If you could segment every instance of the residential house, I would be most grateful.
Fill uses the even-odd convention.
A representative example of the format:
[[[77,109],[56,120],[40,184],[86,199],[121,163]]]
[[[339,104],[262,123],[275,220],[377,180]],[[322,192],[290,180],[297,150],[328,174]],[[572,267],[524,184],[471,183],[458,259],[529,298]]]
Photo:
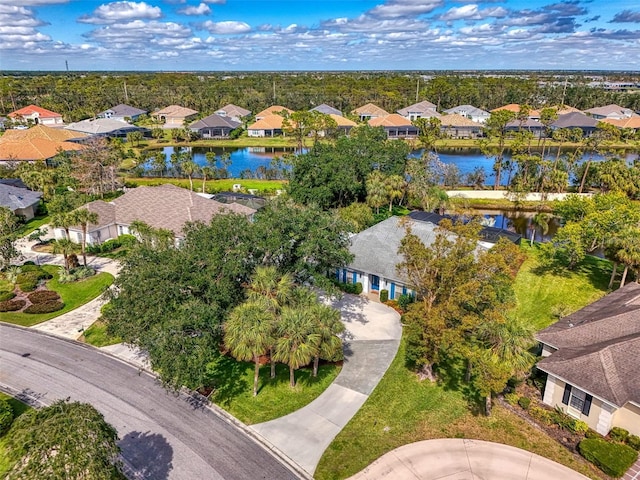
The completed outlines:
[[[130,123],[136,121],[143,115],[149,113],[145,110],[144,110],[124,104],[120,104],[113,107],[102,112],[98,113],[97,117],[102,118],[118,120]]]
[[[636,114],[630,109],[619,106],[614,104],[604,106],[592,108],[583,112],[598,120],[609,119],[616,119],[618,120],[632,117]]]
[[[145,137],[151,137],[151,131],[147,128],[133,125],[125,121],[112,118],[97,118],[84,120],[66,125],[65,129],[70,131],[83,133],[91,137],[120,138],[125,139],[129,133],[136,132],[140,132]]]
[[[602,120],[603,123],[608,123],[622,129],[631,129],[636,131],[640,130],[640,115],[635,115],[629,118],[621,119],[611,119],[607,118]]]
[[[263,117],[251,125],[247,127],[247,133],[249,137],[271,137],[281,135],[283,135],[283,130],[282,128],[284,119],[281,115],[272,114]]]
[[[324,114],[331,115],[342,116],[342,112],[339,110],[333,107],[323,103],[323,104],[317,106],[309,110],[312,111],[316,111]]]
[[[261,120],[269,116],[274,115],[278,115],[282,112],[285,112],[289,114],[294,113],[293,111],[285,107],[278,105],[273,105],[262,111],[256,114],[255,119],[257,121]]]
[[[154,112],[150,115],[159,123],[163,123],[163,128],[182,128],[186,122],[193,120],[197,116],[198,112],[189,108],[176,105],[171,105],[160,110]]]
[[[483,134],[483,125],[457,113],[444,115],[440,118],[441,126],[441,132],[445,135],[451,138],[480,138]]]
[[[337,125],[336,129],[338,133],[342,133],[348,136],[352,128],[357,126],[357,123],[341,115],[333,114],[328,115],[335,121]],[[323,137],[325,134],[325,132],[320,132]]]
[[[436,110],[436,105],[430,102],[426,101],[422,101],[420,102],[401,109],[396,112],[402,116],[411,121],[415,120],[419,118],[423,118],[440,117]]]
[[[572,112],[563,115],[559,115],[557,120],[552,123],[550,127],[553,130],[564,128],[565,129],[578,129],[582,130],[584,138],[590,136],[596,129],[598,122],[599,121],[580,112]]]
[[[371,103],[369,103],[354,110],[353,110],[352,114],[356,115],[360,121],[364,122],[374,118],[384,117],[390,115],[385,110]]]
[[[514,132],[527,131],[532,133],[536,139],[545,136],[545,125],[536,120],[532,118],[526,118],[528,119],[520,120],[514,119],[507,123],[505,127],[505,131],[510,132]]]
[[[7,117],[1,116],[0,117],[0,130],[4,130],[6,128],[10,125],[9,119]]]
[[[52,158],[60,151],[72,152],[82,150],[84,146],[76,142],[87,136],[84,134],[42,125],[38,125],[24,130],[7,130],[0,139],[0,162],[15,161],[28,161],[47,160]]]
[[[34,191],[11,184],[0,183],[0,207],[7,208],[17,215],[23,216],[27,221],[34,217],[42,198],[42,193]]]
[[[250,115],[251,111],[233,104],[228,104],[213,112],[217,115],[224,117],[228,117],[233,120],[237,122],[242,123],[244,118]]]
[[[37,125],[39,124],[48,126],[63,125],[63,119],[61,114],[51,111],[35,105],[30,105],[15,111],[8,114],[8,117],[15,123],[31,123]]]
[[[211,198],[214,200],[224,204],[228,204],[237,203],[256,210],[265,207],[267,200],[263,197],[259,196],[235,191],[230,192],[220,192],[212,195]]]
[[[396,138],[413,138],[417,137],[419,133],[419,129],[413,125],[411,121],[404,117],[398,114],[390,114],[384,117],[378,117],[368,120],[368,124],[373,127],[383,127],[387,135],[387,137],[391,139]]]
[[[123,195],[109,202],[98,200],[89,203],[82,207],[98,214],[98,223],[89,225],[86,239],[88,244],[98,244],[123,234],[131,234],[130,225],[139,220],[156,229],[165,229],[173,231],[178,244],[184,236],[183,229],[186,222],[209,222],[213,216],[229,212],[251,216],[256,210],[237,203],[224,204],[203,197],[189,190],[167,184],[155,187],[139,187],[129,190]],[[83,232],[80,226],[70,227],[70,240],[81,243]],[[65,229],[55,228],[54,232],[55,238],[66,238]]]
[[[241,127],[242,123],[230,117],[214,114],[206,117],[193,123],[189,126],[190,130],[199,134],[203,138],[228,138],[231,131]]]
[[[613,427],[621,427],[636,435],[640,435],[640,283],[630,283],[586,307],[560,320],[553,325],[539,332],[536,336],[542,345],[542,358],[537,368],[547,374],[543,402],[552,407],[558,407],[568,414],[587,423],[589,427],[604,435]]]
[[[491,110],[491,112],[494,112],[502,110],[506,110],[511,112],[517,115],[520,113],[522,106],[518,104],[508,104]],[[535,109],[530,109],[528,113],[527,118],[536,120],[540,120],[540,111]]]
[[[447,114],[457,114],[470,120],[477,123],[484,124],[490,116],[490,113],[486,111],[471,105],[460,105],[443,111]]]

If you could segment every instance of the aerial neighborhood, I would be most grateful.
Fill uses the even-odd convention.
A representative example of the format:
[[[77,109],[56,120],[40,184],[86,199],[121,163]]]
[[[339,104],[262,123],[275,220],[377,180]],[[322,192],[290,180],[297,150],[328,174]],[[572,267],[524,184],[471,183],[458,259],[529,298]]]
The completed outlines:
[[[282,479],[545,478],[640,479],[640,114],[637,75],[559,77],[557,73],[415,75],[411,72],[339,73],[147,73],[73,75],[62,73],[3,76],[0,167],[0,473],[8,478],[265,478]],[[54,79],[66,79],[71,96]]]

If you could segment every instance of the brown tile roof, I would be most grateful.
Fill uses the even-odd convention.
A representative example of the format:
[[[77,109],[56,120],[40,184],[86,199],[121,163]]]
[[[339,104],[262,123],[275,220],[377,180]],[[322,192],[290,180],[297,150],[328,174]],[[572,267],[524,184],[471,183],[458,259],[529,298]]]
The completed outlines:
[[[276,114],[280,112],[285,111],[289,113],[293,113],[293,110],[291,110],[283,106],[277,105],[273,105],[262,111],[256,114],[255,117],[258,119],[263,118],[270,115]]]
[[[640,404],[640,284],[632,282],[586,307],[566,317],[555,324],[543,330],[536,335],[538,340],[559,350],[537,363],[539,368],[572,384],[617,406],[623,406],[628,400]]]
[[[371,118],[368,122],[369,125],[374,127],[381,126],[385,127],[408,126],[412,126],[411,121],[404,117],[398,114],[390,114],[383,117],[379,117]]]
[[[441,116],[440,119],[441,125],[444,127],[482,127],[482,125],[467,118],[461,115],[453,113],[455,114],[450,114]]]
[[[379,117],[389,115],[389,113],[383,109],[371,103],[365,105],[355,109],[352,113],[359,115],[367,115]]]
[[[99,225],[93,228],[103,227],[113,223],[128,225],[135,221],[141,221],[155,228],[172,230],[176,236],[182,236],[182,230],[186,222],[203,222],[208,223],[212,217],[218,214],[229,212],[245,215],[252,215],[256,210],[237,203],[225,204],[206,198],[188,190],[169,184],[154,187],[143,186],[128,190],[125,194],[109,203],[99,201],[91,202],[85,206],[92,211],[96,211],[100,218]]]
[[[284,119],[279,115],[272,114],[264,117],[259,120],[248,127],[249,130],[266,130],[281,129]]]
[[[8,114],[9,117],[20,117],[29,116],[37,112],[40,118],[60,118],[63,116],[61,114],[51,111],[35,105],[29,105],[29,106],[22,108]]]
[[[623,119],[611,119],[607,118],[600,121],[611,124],[617,127],[622,128],[640,129],[640,116],[635,115],[631,117]]]
[[[580,110],[576,108],[571,106],[565,105],[560,106],[556,105],[557,106],[550,107],[555,109],[558,115],[561,115],[574,112],[581,112]]]
[[[341,115],[333,114],[329,114],[329,115],[332,119],[336,121],[337,125],[340,127],[353,127],[357,126],[357,123],[344,117]]]
[[[502,110],[507,110],[512,112],[517,113],[520,111],[520,105],[518,104],[509,104],[491,110],[491,112],[494,112]]]
[[[73,132],[66,130],[53,128],[41,125],[37,125],[27,130],[8,130],[0,139],[0,160],[15,160],[19,161],[42,160],[54,157],[61,148],[64,151],[76,151],[84,149],[83,145],[68,141],[74,138],[81,138],[87,135],[77,132]]]
[[[183,117],[185,118],[197,114],[198,112],[189,108],[177,105],[171,105],[159,110],[154,112],[150,115],[156,116],[160,115],[172,117]]]

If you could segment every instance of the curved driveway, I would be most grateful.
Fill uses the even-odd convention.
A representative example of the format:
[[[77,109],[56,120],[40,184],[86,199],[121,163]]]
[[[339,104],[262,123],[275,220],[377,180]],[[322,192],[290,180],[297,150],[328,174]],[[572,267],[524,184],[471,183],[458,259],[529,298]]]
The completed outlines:
[[[586,477],[564,466],[535,454],[518,448],[496,443],[477,440],[457,439],[439,439],[418,442],[406,445],[387,453],[349,480],[473,480],[477,479],[492,480],[549,480],[553,479],[572,480],[588,480]]]
[[[121,361],[88,346],[14,326],[0,324],[0,384],[18,392],[18,396],[31,397],[44,404],[66,397],[93,404],[117,430],[121,439],[122,456],[133,469],[135,478],[156,479],[205,479],[209,480],[232,479],[293,479],[298,478],[244,432],[192,399],[167,392],[154,378]]]

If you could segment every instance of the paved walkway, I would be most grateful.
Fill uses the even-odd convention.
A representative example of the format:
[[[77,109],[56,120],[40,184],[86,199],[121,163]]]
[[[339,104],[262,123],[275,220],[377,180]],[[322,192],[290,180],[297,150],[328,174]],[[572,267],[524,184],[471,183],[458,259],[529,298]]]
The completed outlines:
[[[286,416],[250,427],[260,436],[312,475],[324,451],[336,436],[361,407],[387,370],[395,356],[399,345],[401,334],[400,316],[395,311],[384,305],[372,302],[361,296],[345,295],[342,299],[331,302],[326,301],[342,311],[342,319],[347,328],[344,338],[345,342],[345,360],[342,370],[334,382],[315,400],[301,409]]]
[[[640,458],[638,458],[638,459],[630,468],[625,474],[622,478],[622,480],[640,480]]]
[[[501,444],[477,440],[455,439],[437,439],[418,442],[400,447],[384,455],[349,480],[511,480],[549,480],[553,479],[572,480],[588,480],[586,477],[564,466],[543,457],[521,449]]]

